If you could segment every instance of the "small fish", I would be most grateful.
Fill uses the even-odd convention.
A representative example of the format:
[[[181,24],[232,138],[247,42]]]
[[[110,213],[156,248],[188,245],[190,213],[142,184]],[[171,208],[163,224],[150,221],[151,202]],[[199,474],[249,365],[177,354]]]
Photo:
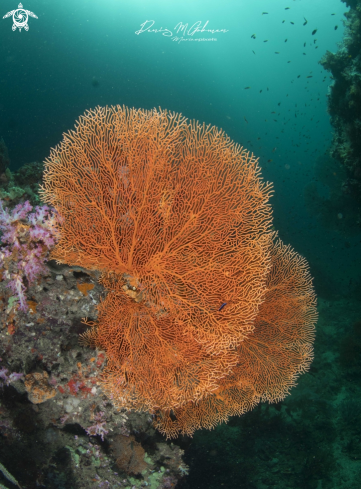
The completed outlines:
[[[317,31],[317,29],[315,29],[312,31],[312,35],[315,35]]]
[[[304,27],[308,22],[306,18],[304,16],[305,22],[303,24]]]
[[[294,25],[294,22],[289,22],[293,25]]]
[[[311,75],[309,76],[305,77],[307,78],[312,78],[314,76]]]
[[[273,153],[276,151],[277,147],[274,147],[272,150]]]
[[[287,61],[287,63],[291,63],[291,61]]]
[[[317,41],[317,39],[314,39],[314,45]]]
[[[228,303],[223,303],[220,307],[218,311],[221,311],[227,304]]]
[[[262,12],[262,15],[268,14],[268,12]]]
[[[262,93],[262,89],[261,89],[259,93]]]
[[[269,163],[273,161],[274,160],[270,159],[266,161],[269,162]]]
[[[286,21],[284,20],[281,22],[284,23]]]
[[[306,46],[306,42],[304,42],[304,48]]]
[[[291,7],[286,7],[285,10],[289,10],[290,8]]]
[[[288,39],[286,38],[284,42],[287,42]]]
[[[280,52],[275,52],[275,54],[280,54]]]
[[[269,88],[267,86],[267,91],[269,91]]]
[[[298,75],[297,78],[300,78],[301,75]]]
[[[332,13],[331,16],[335,15],[335,13]]]
[[[245,116],[244,115],[244,119],[247,124],[248,124],[248,122]]]
[[[273,111],[273,112],[270,113],[272,114],[277,113]]]
[[[253,54],[257,54],[253,51],[255,50],[252,50]]]
[[[278,105],[279,107],[281,104],[281,102],[279,102]]]
[[[260,140],[261,138],[262,137],[258,137],[257,140]]]
[[[337,30],[338,29],[338,25],[337,24],[334,28],[334,30]]]
[[[244,88],[246,90],[251,88],[252,87],[248,86]]]
[[[263,42],[268,42],[268,40],[264,40]]]
[[[253,35],[252,33],[251,38],[256,39],[256,35],[254,33]]]
[[[303,55],[306,55],[306,53],[303,53]]]

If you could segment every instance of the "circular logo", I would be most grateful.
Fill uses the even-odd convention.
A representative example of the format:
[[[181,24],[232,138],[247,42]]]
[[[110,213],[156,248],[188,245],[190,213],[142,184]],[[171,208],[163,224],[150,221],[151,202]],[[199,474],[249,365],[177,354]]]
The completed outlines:
[[[28,19],[28,15],[26,11],[22,9],[16,9],[13,15],[13,23],[14,21],[13,30],[17,28],[22,29],[22,28],[26,28]]]

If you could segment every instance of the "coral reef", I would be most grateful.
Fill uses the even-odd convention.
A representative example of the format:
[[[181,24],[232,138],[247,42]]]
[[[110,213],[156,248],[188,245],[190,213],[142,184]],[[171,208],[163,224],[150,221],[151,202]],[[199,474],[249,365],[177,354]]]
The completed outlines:
[[[103,393],[100,381],[106,361],[106,351],[80,347],[78,337],[86,328],[81,322],[82,317],[97,318],[96,305],[103,300],[107,292],[98,281],[100,273],[75,266],[58,265],[52,260],[44,264],[46,270],[26,290],[28,312],[19,311],[18,301],[0,275],[0,473],[3,467],[25,488],[68,489],[74,488],[91,489],[118,487],[129,489],[146,487],[154,489],[187,488],[217,489],[221,487],[284,488],[295,487],[357,489],[361,486],[360,411],[361,402],[360,303],[347,296],[331,301],[318,299],[319,317],[315,342],[315,357],[309,371],[301,377],[296,390],[280,403],[258,405],[245,416],[231,418],[228,424],[219,425],[212,431],[198,430],[192,439],[181,437],[171,443],[154,430],[152,424],[154,417],[145,413],[117,411],[112,400]],[[133,475],[119,469],[110,447],[119,434],[131,437],[144,448],[146,469],[143,474]],[[25,375],[45,372],[49,374],[48,382],[56,391],[56,396],[42,403],[34,404],[29,400],[24,384]],[[27,200],[34,206],[40,202],[36,192],[41,179],[31,184],[34,194],[32,198],[15,177],[22,169],[13,174],[7,169],[6,174],[12,176],[8,183],[0,182],[0,191],[6,192],[15,185],[20,195],[4,199],[10,212],[16,205]],[[129,273],[121,292],[134,301],[142,298],[140,289],[134,290]],[[325,161],[322,167],[329,180],[321,179],[338,195],[336,179]],[[15,487],[1,472],[0,485]],[[227,312],[228,303],[220,312]]]
[[[306,261],[279,241],[275,242],[271,231],[272,217],[269,201],[271,185],[262,181],[256,159],[216,128],[189,122],[181,115],[160,111],[131,110],[117,106],[88,111],[45,162],[44,187],[40,190],[44,200],[56,209],[62,221],[55,224],[60,238],[50,257],[60,262],[102,271],[101,283],[109,292],[98,308],[98,322],[85,322],[93,327],[83,338],[86,343],[105,350],[108,362],[103,374],[102,388],[119,408],[145,410],[156,415],[155,426],[169,437],[175,437],[180,433],[192,434],[198,428],[214,426],[234,414],[242,414],[261,400],[273,402],[284,398],[300,373],[306,371],[311,361],[314,324],[316,320],[315,297]]]
[[[155,489],[172,488],[186,475],[186,467],[182,460],[183,451],[177,446],[158,445],[149,415],[119,412],[97,385],[105,362],[105,352],[81,348],[79,344],[79,335],[85,329],[80,322],[83,316],[95,317],[95,304],[99,303],[103,290],[97,282],[100,274],[77,267],[58,266],[53,261],[47,262],[47,253],[38,257],[41,271],[30,283],[24,275],[26,311],[20,309],[19,298],[11,291],[4,267],[0,275],[0,459],[25,487],[45,487],[49,489],[77,487],[93,489],[101,487],[151,487]],[[3,242],[1,250],[28,243],[38,235],[44,235],[44,220],[38,219],[41,213],[45,217],[44,206],[30,213],[30,208],[40,203],[37,191],[42,178],[42,164],[30,163],[13,173],[7,168],[0,182],[0,194],[2,198],[4,231],[14,238],[12,243]],[[116,467],[114,458],[107,450],[109,433],[113,436],[133,436],[143,447],[147,470],[141,475],[131,475]],[[15,255],[7,263],[9,273],[19,264]],[[48,241],[48,251],[52,244]]]
[[[48,273],[40,275],[37,281],[29,287],[27,292],[29,309],[25,312],[19,309],[18,301],[12,299],[11,291],[4,280],[0,282],[0,459],[25,487],[44,487],[51,489],[62,487],[76,487],[96,489],[100,487],[151,487],[158,489],[174,487],[184,475],[185,465],[182,461],[182,450],[176,445],[165,458],[164,439],[159,449],[151,419],[145,414],[119,412],[97,385],[106,360],[104,351],[82,348],[79,344],[79,333],[85,332],[80,319],[85,316],[96,317],[95,307],[103,294],[103,289],[98,282],[99,274],[76,267],[58,266],[53,262],[47,262],[45,266]],[[118,435],[131,436],[142,445],[147,471],[139,475],[129,474],[115,465],[115,458],[107,451],[109,433],[114,438]],[[18,452],[22,454],[21,465],[17,464]]]
[[[331,150],[332,156],[343,164],[347,170],[347,176],[342,185],[343,191],[353,196],[359,206],[361,201],[361,62],[359,54],[361,49],[361,37],[360,33],[361,19],[361,2],[357,0],[350,2],[344,1],[351,7],[349,12],[345,13],[346,19],[344,40],[336,53],[326,52],[320,63],[332,73],[333,80],[328,97],[328,109],[334,130],[333,144]],[[361,224],[361,218],[358,223]]]

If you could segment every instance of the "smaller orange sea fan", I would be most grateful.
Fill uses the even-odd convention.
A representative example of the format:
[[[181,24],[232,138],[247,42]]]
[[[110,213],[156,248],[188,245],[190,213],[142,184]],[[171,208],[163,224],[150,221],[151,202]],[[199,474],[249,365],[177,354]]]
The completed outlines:
[[[314,325],[317,320],[316,299],[306,260],[280,241],[272,248],[272,267],[267,279],[267,291],[255,322],[254,330],[237,348],[238,362],[230,375],[220,380],[220,388],[199,402],[190,401],[180,408],[171,410],[158,410],[154,426],[168,437],[177,437],[180,433],[190,435],[200,428],[214,428],[217,424],[227,421],[230,416],[243,414],[262,401],[275,402],[285,398],[299,374],[304,372],[308,369],[313,357]]]

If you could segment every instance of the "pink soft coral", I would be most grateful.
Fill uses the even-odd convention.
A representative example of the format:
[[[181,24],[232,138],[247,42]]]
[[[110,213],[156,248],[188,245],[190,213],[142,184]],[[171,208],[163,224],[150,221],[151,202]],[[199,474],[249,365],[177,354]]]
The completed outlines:
[[[56,218],[56,213],[47,206],[37,206],[32,214],[33,207],[28,201],[19,204],[10,212],[4,206],[0,199],[0,231],[2,232],[0,250],[0,268],[4,268],[3,278],[9,280],[8,285],[12,291],[19,299],[19,310],[28,311],[25,294],[26,288],[24,282],[24,278],[30,286],[41,274],[46,274],[45,262],[48,258],[50,250],[57,241],[57,236],[53,229],[53,225]]]

